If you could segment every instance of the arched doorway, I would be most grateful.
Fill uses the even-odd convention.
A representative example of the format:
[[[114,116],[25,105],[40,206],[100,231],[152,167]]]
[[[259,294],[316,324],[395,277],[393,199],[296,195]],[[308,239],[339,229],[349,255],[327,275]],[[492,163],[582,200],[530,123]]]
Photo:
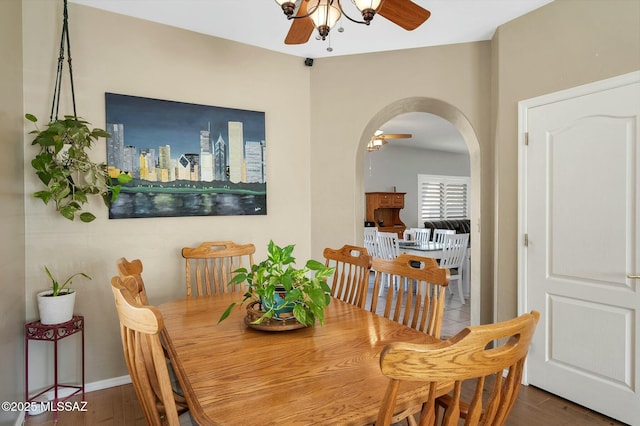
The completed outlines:
[[[399,100],[383,108],[369,121],[362,133],[358,146],[355,168],[355,177],[356,187],[359,188],[358,195],[359,206],[364,206],[364,157],[368,141],[377,129],[394,117],[401,114],[411,112],[422,112],[437,115],[450,122],[459,131],[465,142],[469,153],[471,190],[471,250],[472,254],[471,271],[471,324],[480,324],[482,300],[480,295],[485,294],[477,283],[486,286],[491,284],[480,280],[482,260],[480,224],[481,198],[480,148],[477,136],[470,123],[461,111],[452,105],[437,99],[422,97],[413,97]],[[362,240],[362,224],[360,220],[359,239]],[[362,212],[363,207],[359,207],[356,211]]]

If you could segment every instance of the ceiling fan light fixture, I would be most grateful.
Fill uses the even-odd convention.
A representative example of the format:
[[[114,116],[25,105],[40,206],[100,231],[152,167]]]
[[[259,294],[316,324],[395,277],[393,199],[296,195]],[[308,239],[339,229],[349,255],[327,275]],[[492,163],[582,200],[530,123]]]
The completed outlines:
[[[293,2],[289,0],[275,0],[276,3],[280,5],[287,18],[291,19],[295,10],[295,2]]]
[[[369,25],[371,20],[373,19],[376,13],[379,9],[384,0],[351,0],[361,13],[365,24]]]
[[[341,17],[342,13],[339,1],[335,0],[318,0],[317,4],[309,16],[317,29],[322,40],[325,40],[331,29]]]
[[[379,150],[381,148],[382,144],[380,144],[376,145],[374,140],[373,139],[369,141],[367,145],[367,151],[370,152]]]
[[[411,138],[414,136],[411,134],[395,134],[391,133],[386,135],[382,130],[379,129],[374,132],[374,134],[371,138],[367,144],[367,152],[376,151],[389,142],[387,139],[404,139]]]

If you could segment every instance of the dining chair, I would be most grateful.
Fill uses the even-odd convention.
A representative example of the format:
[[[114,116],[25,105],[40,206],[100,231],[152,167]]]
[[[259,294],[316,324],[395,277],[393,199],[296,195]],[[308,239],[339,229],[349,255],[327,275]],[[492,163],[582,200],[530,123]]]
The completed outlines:
[[[446,299],[446,288],[449,282],[448,270],[440,268],[435,259],[409,254],[402,254],[393,259],[373,258],[372,268],[375,272],[372,294],[381,294],[385,282],[395,284],[390,286],[384,299],[384,310],[380,312],[385,317],[402,324],[426,333],[436,338],[440,338]],[[411,425],[412,415],[420,410],[420,406],[414,406],[393,415],[393,423],[406,419]],[[378,313],[378,298],[373,297],[369,309],[372,313]]]
[[[430,241],[431,233],[431,229],[429,228],[412,228],[412,229],[414,240],[418,242],[418,244],[426,244]]]
[[[364,246],[367,250],[369,255],[373,257],[378,257],[378,253],[377,242],[378,231],[376,227],[364,227]]]
[[[457,282],[458,296],[460,301],[464,306],[465,302],[463,288],[463,266],[466,261],[468,244],[469,238],[469,234],[449,234],[444,237],[442,252],[442,256],[439,261],[440,267],[449,268],[451,272],[451,281],[456,280]]]
[[[253,265],[253,256],[256,247],[252,244],[239,245],[231,241],[218,241],[216,242],[204,242],[197,247],[193,248],[186,247],[182,249],[182,256],[185,260],[187,296],[192,296],[194,289],[197,296],[237,291],[244,292],[244,283],[230,287],[229,282],[232,278],[236,269],[243,267],[250,269]]]
[[[118,271],[121,285],[125,287],[138,304],[143,305],[148,305],[148,299],[142,275],[143,269],[143,265],[141,259],[136,259],[129,261],[123,257],[117,260],[116,264]],[[168,369],[170,378],[174,392],[174,397],[177,405],[186,407],[186,400],[183,392],[180,386],[168,353],[166,347],[166,333],[164,329],[160,332],[161,344]]]
[[[386,295],[383,316],[410,327],[426,333],[436,338],[440,338],[446,295],[446,288],[449,282],[449,271],[438,266],[437,262],[433,259],[410,254],[402,254],[392,260],[373,258],[372,268],[375,272],[373,294],[377,294],[385,276],[391,282],[396,279],[399,284],[405,284],[390,287]],[[373,298],[369,309],[373,314],[377,312],[378,298]]]
[[[443,244],[445,236],[447,235],[456,234],[455,230],[447,229],[434,229],[433,237],[433,241],[437,244]]]
[[[538,311],[531,311],[516,318],[494,324],[467,327],[448,340],[431,344],[391,343],[383,349],[380,358],[380,370],[390,380],[379,411],[376,426],[389,426],[395,410],[397,392],[403,381],[430,382],[419,417],[420,424],[454,426],[463,418],[465,425],[500,425],[504,424],[518,396],[525,361],[539,316]],[[452,392],[437,398],[436,389],[439,382],[452,382]],[[473,390],[470,401],[461,400],[463,381],[472,387],[464,390]]]
[[[339,249],[324,248],[323,255],[326,259],[325,266],[336,268],[331,281],[331,295],[345,302],[364,308],[366,300],[372,261],[372,256],[369,255],[366,248],[362,247],[346,245]]]
[[[399,241],[397,233],[385,232],[377,232],[377,258],[389,260],[394,259],[400,255]],[[395,281],[388,279],[390,277],[385,277],[384,282],[386,284],[380,287],[378,296],[382,295],[385,286],[390,286],[390,283],[398,284]]]
[[[123,279],[117,276],[112,278],[111,285],[120,324],[121,336],[124,356],[134,389],[144,413],[147,424],[155,426],[168,424],[172,426],[180,424],[179,416],[189,410],[186,403],[177,403],[175,394],[172,387],[168,369],[160,339],[160,335],[164,329],[162,317],[158,309],[152,306],[141,305],[127,289],[136,286],[135,278],[128,276]]]
[[[116,265],[120,278],[123,279],[128,276],[134,277],[134,281],[128,280],[122,283],[130,286],[126,288],[134,297],[138,303],[144,305],[148,304],[146,289],[142,277],[143,266],[140,259],[136,259],[129,261],[123,257],[116,261]]]
[[[377,232],[378,257],[384,259],[390,260],[396,258],[400,254],[399,247],[399,242],[397,233],[387,232]]]

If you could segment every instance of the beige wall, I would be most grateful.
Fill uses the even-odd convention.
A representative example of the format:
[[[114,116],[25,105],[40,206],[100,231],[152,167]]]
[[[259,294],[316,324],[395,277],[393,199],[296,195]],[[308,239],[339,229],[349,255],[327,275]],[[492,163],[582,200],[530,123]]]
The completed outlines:
[[[217,106],[264,111],[266,118],[268,201],[268,216],[245,216],[109,220],[106,210],[99,200],[91,205],[97,221],[88,224],[67,221],[36,199],[26,197],[27,232],[26,237],[26,318],[38,318],[34,294],[47,285],[43,269],[44,264],[61,276],[82,270],[95,278],[73,284],[79,289],[75,310],[86,317],[86,378],[89,383],[126,374],[109,280],[116,273],[115,262],[121,256],[143,259],[145,280],[151,303],[155,304],[184,294],[184,267],[180,252],[182,247],[196,245],[205,240],[231,240],[256,243],[258,258],[264,257],[269,238],[281,244],[295,243],[299,259],[306,259],[310,254],[309,97],[309,68],[298,58],[77,5],[69,4],[69,21],[78,114],[99,128],[105,126],[104,93],[109,92]],[[25,109],[46,123],[48,119],[60,32],[61,1],[24,0],[24,65]],[[25,158],[26,191],[30,193],[38,188],[38,182]],[[46,350],[37,348],[33,355],[33,369],[45,365]],[[106,160],[105,142],[101,140],[92,153],[95,160]],[[40,386],[43,380],[33,374],[32,387]],[[71,380],[74,370],[62,367]],[[26,157],[34,154],[29,146]],[[282,89],[286,75],[287,90]],[[75,359],[73,351],[66,356]]]
[[[23,329],[25,316],[24,297],[25,299],[24,218],[23,143],[22,110],[22,71],[21,2],[17,0],[0,2],[0,94],[0,137],[2,148],[0,159],[0,240],[0,286],[2,293],[0,300],[0,387],[0,401],[19,401],[23,400],[24,367],[24,346]],[[0,411],[0,424],[13,424],[19,413]]]
[[[363,166],[365,134],[379,126],[389,107],[408,99],[447,106],[474,137],[476,145],[471,147],[472,174],[478,174],[480,204],[473,208],[481,230],[481,277],[483,305],[490,313],[495,270],[498,287],[498,317],[503,318],[516,314],[516,251],[517,189],[516,104],[520,100],[639,68],[638,1],[557,1],[539,10],[502,27],[493,41],[315,60],[313,68],[304,67],[302,59],[71,4],[70,25],[78,112],[98,127],[104,126],[104,91],[187,102],[265,111],[267,139],[268,215],[253,217],[211,217],[108,220],[106,209],[97,201],[91,206],[99,219],[90,224],[68,222],[28,195],[24,196],[26,224],[26,267],[21,247],[15,254],[3,237],[4,259],[9,259],[11,282],[17,281],[15,300],[26,300],[26,308],[2,299],[1,310],[14,309],[17,321],[1,324],[2,358],[16,361],[11,366],[21,365],[21,323],[38,317],[34,294],[47,284],[42,270],[45,263],[62,276],[81,270],[95,277],[91,282],[78,283],[77,311],[87,319],[87,383],[126,375],[108,280],[115,272],[114,261],[121,256],[143,259],[150,302],[155,304],[184,294],[181,248],[208,239],[230,239],[255,242],[259,258],[263,256],[269,237],[280,243],[296,243],[298,259],[319,258],[324,247],[356,242],[363,219]],[[0,75],[15,91],[23,77],[25,111],[0,117],[0,129],[22,134],[22,112],[35,113],[44,123],[48,117],[60,30],[61,4],[47,0],[23,0],[23,73],[4,63]],[[22,192],[21,178],[7,192],[2,192],[3,235],[19,236]],[[20,175],[22,165],[27,195],[39,187],[28,163],[33,152],[25,136],[26,159],[13,152],[15,163],[1,168],[6,177]],[[2,19],[12,23],[1,31],[18,33],[15,6],[2,1]],[[21,93],[12,100],[1,99],[2,109],[19,110]],[[33,367],[45,365],[46,348],[35,349]],[[103,141],[93,152],[96,161],[107,159]],[[20,387],[20,376],[11,368],[12,385]],[[12,48],[11,38],[3,37],[0,46]],[[45,379],[33,379],[32,386],[44,385]],[[52,373],[41,366],[40,376]]]
[[[494,108],[496,159],[496,246],[497,320],[507,319],[517,314],[517,243],[522,240],[517,234],[517,105],[519,101],[640,69],[640,2],[632,0],[556,0],[550,4],[501,27],[494,37],[492,48],[494,59]]]
[[[347,242],[361,243],[364,214],[364,159],[367,136],[395,114],[432,106],[442,114],[447,106],[466,119],[472,128],[460,127],[461,134],[474,133],[476,146],[471,148],[470,154],[472,186],[473,233],[482,228],[482,240],[475,238],[474,257],[482,266],[482,277],[472,271],[472,281],[486,283],[482,297],[482,322],[490,321],[492,304],[491,288],[493,265],[490,255],[480,259],[480,253],[492,253],[492,166],[490,140],[490,42],[480,42],[315,60],[311,79],[312,119],[311,123],[312,157],[312,233],[313,255],[320,256],[324,247],[338,247]],[[456,115],[444,117],[457,125]],[[486,175],[480,178],[481,169]],[[483,211],[478,210],[481,201]]]

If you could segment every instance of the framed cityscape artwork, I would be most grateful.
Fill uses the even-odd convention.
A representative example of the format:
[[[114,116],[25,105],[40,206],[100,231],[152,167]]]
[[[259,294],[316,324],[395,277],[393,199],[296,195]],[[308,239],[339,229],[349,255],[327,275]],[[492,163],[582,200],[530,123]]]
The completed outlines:
[[[122,172],[130,174],[133,179],[122,187],[118,198],[108,210],[111,219],[188,216],[266,215],[265,130],[265,113],[261,112],[202,105],[106,93],[106,130],[111,136],[107,141],[107,165],[111,176],[116,177]]]

